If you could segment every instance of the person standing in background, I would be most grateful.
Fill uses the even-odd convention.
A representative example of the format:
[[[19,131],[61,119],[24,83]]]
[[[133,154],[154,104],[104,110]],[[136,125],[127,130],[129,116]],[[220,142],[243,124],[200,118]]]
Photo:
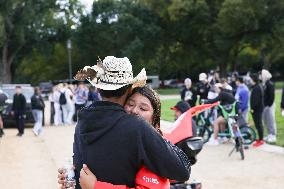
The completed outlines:
[[[210,89],[210,86],[207,80],[207,75],[205,73],[201,73],[199,76],[199,82],[197,84],[197,95],[199,95],[199,103],[200,105],[202,100],[206,100],[208,96],[208,93]]]
[[[272,76],[270,72],[264,69],[261,72],[261,78],[264,89],[264,102],[263,119],[264,123],[268,130],[268,136],[264,138],[267,142],[274,143],[276,142],[276,135],[277,129],[275,117],[275,102],[274,104],[275,96],[275,89],[274,84],[271,80]]]
[[[59,93],[60,91],[59,103],[60,103],[63,115],[63,121],[64,125],[71,125],[72,123],[72,118],[74,113],[73,111],[72,104],[73,106],[72,99],[73,95],[72,91],[68,88],[68,84],[64,83],[66,84],[59,84]]]
[[[1,138],[4,134],[4,130],[3,132],[4,126],[2,118],[2,111],[4,110],[4,106],[6,101],[8,98],[6,94],[0,89],[0,136]]]
[[[62,124],[62,114],[61,107],[59,102],[60,94],[59,90],[59,86],[58,85],[54,87],[53,97],[54,99],[53,98],[54,102],[54,108],[55,112],[54,117],[54,125],[57,126]]]
[[[238,77],[236,81],[237,89],[235,96],[235,98],[239,103],[239,111],[245,120],[246,123],[248,123],[248,117],[249,99],[249,91],[248,87],[244,84],[243,79],[242,77]]]
[[[80,82],[78,86],[75,90],[75,112],[74,119],[73,119],[76,123],[77,119],[77,115],[78,111],[79,110],[85,106],[87,102],[88,98],[88,90],[84,83],[82,82]]]
[[[223,84],[223,90],[225,90],[225,91],[230,93],[233,94],[233,90],[232,86],[230,86],[226,78],[222,78],[221,81],[222,86]]]
[[[237,94],[236,93],[237,88],[236,81],[239,76],[238,72],[233,72],[232,75],[230,85],[232,88],[233,95]]]
[[[252,74],[251,77],[252,87],[253,87],[251,92],[250,103],[251,112],[255,126],[257,130],[258,134],[258,138],[253,145],[255,148],[264,144],[263,137],[263,131],[262,118],[262,114],[264,106],[264,100],[263,95],[264,97],[264,92],[262,87],[260,83],[259,85],[259,79],[257,74]]]
[[[21,86],[16,86],[16,92],[13,98],[12,110],[11,114],[15,116],[16,124],[18,129],[18,133],[17,136],[21,137],[24,133],[24,127],[25,127],[24,123],[26,107],[26,99],[22,92]]]
[[[284,118],[284,87],[283,85],[282,92],[281,105],[281,114]]]
[[[31,98],[31,102],[32,112],[35,122],[33,130],[34,134],[37,136],[41,134],[42,134],[43,129],[42,125],[43,117],[43,112],[45,105],[43,99],[42,100],[40,89],[37,87],[35,87],[34,90],[34,94]]]
[[[88,97],[88,101],[87,105],[89,105],[97,101],[100,101],[101,99],[101,97],[97,89],[93,86],[92,85],[89,89]]]
[[[197,97],[196,92],[192,87],[192,82],[190,78],[186,78],[184,82],[185,86],[183,90],[181,92],[181,99],[186,102],[191,106],[189,107],[194,107],[196,103]]]
[[[55,87],[53,87],[51,93],[50,93],[48,98],[50,103],[50,125],[53,125],[54,123],[54,117],[55,113],[54,104],[54,93]]]

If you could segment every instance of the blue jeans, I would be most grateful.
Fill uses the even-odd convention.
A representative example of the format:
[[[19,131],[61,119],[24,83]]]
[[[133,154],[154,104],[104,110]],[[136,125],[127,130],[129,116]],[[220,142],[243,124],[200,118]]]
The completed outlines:
[[[33,130],[36,135],[37,135],[41,134],[43,129],[42,125],[43,115],[43,111],[41,110],[33,109],[32,112],[35,122]]]

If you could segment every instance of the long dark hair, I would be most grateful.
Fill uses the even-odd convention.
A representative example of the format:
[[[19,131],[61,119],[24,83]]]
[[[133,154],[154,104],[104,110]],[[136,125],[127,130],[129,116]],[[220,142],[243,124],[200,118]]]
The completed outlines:
[[[161,135],[162,133],[160,129],[161,108],[161,102],[159,96],[152,88],[148,86],[143,86],[145,87],[138,87],[133,89],[132,94],[138,93],[144,96],[149,99],[150,102],[153,108],[153,120],[152,125]]]

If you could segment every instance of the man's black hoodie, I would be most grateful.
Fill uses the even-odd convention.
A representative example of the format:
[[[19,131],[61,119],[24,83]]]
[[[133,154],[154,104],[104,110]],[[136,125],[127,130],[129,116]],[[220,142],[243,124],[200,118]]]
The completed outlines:
[[[87,164],[91,171],[95,173],[99,181],[109,182],[113,184],[126,185],[129,187],[134,187],[136,174],[143,164],[150,170],[160,176],[175,180],[183,181],[188,180],[190,172],[190,164],[188,158],[180,149],[166,141],[147,123],[142,119],[137,116],[127,114],[121,105],[104,101],[101,102],[96,102],[90,106],[81,110],[78,115],[79,119],[78,123],[76,127],[74,143],[74,160],[77,178],[83,163]],[[80,188],[78,182],[76,188]]]

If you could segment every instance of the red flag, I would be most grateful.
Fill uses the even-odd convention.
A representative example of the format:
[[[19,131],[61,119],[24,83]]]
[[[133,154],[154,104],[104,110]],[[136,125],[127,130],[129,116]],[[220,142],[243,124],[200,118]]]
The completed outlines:
[[[211,104],[205,104],[193,107],[184,113],[174,122],[173,127],[172,127],[165,131],[163,131],[163,136],[168,140],[174,144],[175,144],[187,138],[192,137],[192,116],[193,116],[201,112],[211,108],[218,105],[220,103],[218,102]]]

